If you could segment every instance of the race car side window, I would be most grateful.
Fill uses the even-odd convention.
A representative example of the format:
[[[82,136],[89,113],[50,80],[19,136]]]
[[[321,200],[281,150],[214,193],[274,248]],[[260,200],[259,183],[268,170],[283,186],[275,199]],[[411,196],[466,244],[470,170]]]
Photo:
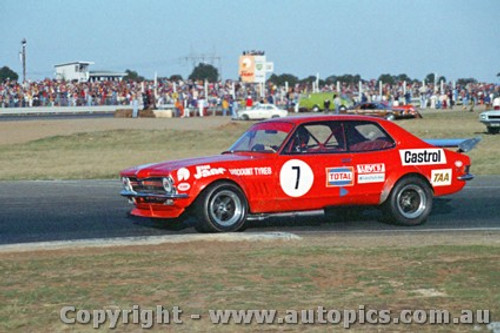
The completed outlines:
[[[381,126],[376,123],[365,121],[354,121],[350,122],[344,122],[348,146],[348,150],[351,152],[364,152],[390,149],[395,147],[395,142],[385,131]]]
[[[283,151],[284,154],[319,154],[345,152],[346,150],[346,143],[343,126],[342,122],[329,121],[331,122],[324,122],[312,123],[299,126],[291,137],[284,150]]]

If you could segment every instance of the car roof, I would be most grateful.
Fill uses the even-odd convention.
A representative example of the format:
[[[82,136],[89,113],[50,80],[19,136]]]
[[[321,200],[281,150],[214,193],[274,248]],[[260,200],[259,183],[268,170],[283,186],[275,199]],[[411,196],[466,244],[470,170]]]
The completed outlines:
[[[298,125],[306,123],[326,121],[344,121],[348,120],[353,121],[368,121],[380,123],[387,121],[379,117],[368,116],[358,115],[301,115],[299,116],[291,116],[279,118],[276,118],[264,121],[264,122],[268,123],[277,122],[286,122]]]

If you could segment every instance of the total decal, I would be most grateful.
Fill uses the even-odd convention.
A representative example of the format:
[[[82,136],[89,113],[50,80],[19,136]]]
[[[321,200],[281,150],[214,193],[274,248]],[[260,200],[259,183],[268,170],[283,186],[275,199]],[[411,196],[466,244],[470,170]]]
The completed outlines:
[[[443,149],[408,149],[406,150],[400,150],[400,155],[401,161],[403,166],[416,165],[425,165],[446,164],[446,158],[445,153]]]
[[[326,187],[337,187],[354,186],[354,167],[347,167],[334,167],[326,168]]]
[[[234,176],[268,176],[272,175],[272,168],[270,167],[246,167],[248,168],[243,168],[229,169],[229,173]]]
[[[376,164],[367,164],[357,165],[357,180],[358,184],[376,183],[385,182],[385,171],[386,171],[384,163],[378,163]]]
[[[435,170],[431,170],[431,183],[434,187],[451,185],[452,177],[452,169],[439,169]]]

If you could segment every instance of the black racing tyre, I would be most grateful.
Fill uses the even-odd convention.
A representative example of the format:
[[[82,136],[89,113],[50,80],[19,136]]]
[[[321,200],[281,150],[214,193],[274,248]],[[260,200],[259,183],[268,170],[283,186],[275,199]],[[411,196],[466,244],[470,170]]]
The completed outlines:
[[[318,105],[314,105],[311,110],[314,112],[318,112],[321,111]]]
[[[195,208],[198,221],[195,225],[196,230],[200,232],[232,232],[237,231],[243,227],[245,223],[248,211],[248,205],[246,197],[239,187],[234,184],[227,182],[218,182],[205,189],[195,203]]]
[[[249,116],[247,114],[243,114],[242,116],[242,120],[249,120]]]
[[[500,128],[498,127],[487,127],[488,133],[491,134],[498,134],[500,132]]]
[[[382,206],[385,214],[391,221],[401,225],[412,226],[418,225],[424,223],[429,215],[432,208],[433,194],[430,185],[424,180],[415,176],[409,176],[399,180],[393,188],[389,196]]]
[[[346,106],[342,105],[339,107],[339,111],[343,111],[342,112],[347,110]]]

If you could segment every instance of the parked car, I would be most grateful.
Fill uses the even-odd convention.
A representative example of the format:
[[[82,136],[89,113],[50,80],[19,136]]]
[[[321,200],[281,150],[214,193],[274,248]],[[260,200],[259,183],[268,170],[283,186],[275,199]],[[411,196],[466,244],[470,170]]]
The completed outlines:
[[[288,111],[281,109],[279,109],[276,105],[272,104],[258,104],[249,109],[245,109],[238,111],[238,119],[247,120],[267,119],[274,118],[285,117],[288,115]]]
[[[381,117],[390,120],[413,118],[422,118],[422,115],[418,111],[413,105],[391,106],[387,103],[373,102],[367,102],[363,103],[359,103],[340,113],[354,114],[361,115],[368,115],[372,116]]]
[[[320,214],[330,207],[339,206],[373,205],[382,207],[387,216],[395,222],[405,225],[417,225],[423,223],[431,212],[433,197],[447,195],[460,191],[473,176],[469,172],[471,159],[463,153],[473,148],[479,139],[423,141],[392,122],[380,118],[345,115],[341,116],[291,117],[269,120],[255,124],[226,151],[217,156],[170,161],[129,168],[120,173],[123,184],[122,196],[127,197],[134,206],[130,214],[141,217],[169,219],[196,218],[196,230],[204,232],[220,232],[241,230],[247,220],[262,220],[272,216]],[[458,152],[443,148],[459,147]]]
[[[486,125],[488,133],[492,134],[496,134],[500,132],[500,110],[487,110],[489,111],[482,112],[479,117],[480,122]]]

